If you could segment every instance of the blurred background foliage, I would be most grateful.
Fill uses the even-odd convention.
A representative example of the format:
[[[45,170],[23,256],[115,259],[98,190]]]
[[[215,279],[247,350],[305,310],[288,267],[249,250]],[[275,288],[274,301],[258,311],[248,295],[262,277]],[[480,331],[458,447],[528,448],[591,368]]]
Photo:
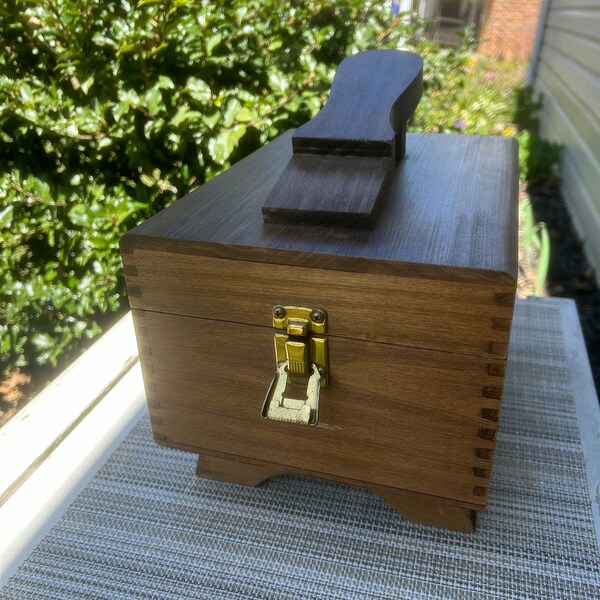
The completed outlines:
[[[513,134],[513,98],[501,72],[482,65],[473,53],[475,39],[467,31],[459,48],[443,49],[417,35],[422,24],[406,14],[392,20],[387,3],[360,0],[312,1],[255,0],[214,2],[195,0],[47,0],[43,3],[23,0],[0,6],[0,35],[3,51],[0,57],[0,364],[3,372],[35,362],[53,364],[99,333],[106,316],[126,303],[117,244],[123,233],[282,132],[310,119],[324,103],[336,67],[346,55],[372,47],[405,47],[424,56],[425,94],[410,128],[421,131]],[[481,87],[478,77],[497,79],[499,85]]]

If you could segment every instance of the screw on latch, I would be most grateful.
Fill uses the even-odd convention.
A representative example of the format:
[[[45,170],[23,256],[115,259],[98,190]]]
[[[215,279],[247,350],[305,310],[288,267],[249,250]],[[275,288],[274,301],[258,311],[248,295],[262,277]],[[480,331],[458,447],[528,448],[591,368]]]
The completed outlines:
[[[311,320],[318,324],[323,323],[325,319],[325,316],[323,312],[319,310],[316,309],[311,312],[310,316]]]
[[[279,319],[283,318],[286,314],[286,312],[283,306],[279,305],[273,308],[273,314],[275,318]]]

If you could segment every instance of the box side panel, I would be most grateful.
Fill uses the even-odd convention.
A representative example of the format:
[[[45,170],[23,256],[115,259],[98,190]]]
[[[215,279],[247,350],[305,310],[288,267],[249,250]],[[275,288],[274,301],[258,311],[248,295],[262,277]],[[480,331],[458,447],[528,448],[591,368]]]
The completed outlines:
[[[154,436],[163,444],[266,461],[333,477],[450,499],[478,508],[485,507],[504,371],[504,361],[421,350],[357,340],[329,337],[331,386],[322,389],[319,425],[312,427],[271,421],[260,417],[263,400],[275,371],[273,332],[270,328],[133,310]]]
[[[271,310],[276,304],[305,305],[326,310],[329,316],[329,334],[335,336],[480,356],[506,358],[514,303],[514,289],[503,281],[496,285],[434,280],[367,273],[340,272],[321,269],[239,261],[135,249],[131,254],[123,255],[131,307],[181,315],[223,320],[252,325],[270,326],[272,322]]]

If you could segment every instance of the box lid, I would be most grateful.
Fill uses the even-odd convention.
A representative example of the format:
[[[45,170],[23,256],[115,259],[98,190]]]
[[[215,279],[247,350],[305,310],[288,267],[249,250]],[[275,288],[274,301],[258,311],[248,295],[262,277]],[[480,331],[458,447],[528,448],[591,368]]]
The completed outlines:
[[[123,251],[142,248],[231,259],[357,272],[399,274],[442,280],[501,283],[514,288],[517,274],[517,214],[518,182],[517,145],[515,139],[506,137],[430,134],[407,134],[407,155],[398,165],[385,195],[379,217],[372,230],[339,229],[328,227],[267,224],[262,221],[261,206],[292,155],[291,136],[288,132],[127,233],[120,242]]]

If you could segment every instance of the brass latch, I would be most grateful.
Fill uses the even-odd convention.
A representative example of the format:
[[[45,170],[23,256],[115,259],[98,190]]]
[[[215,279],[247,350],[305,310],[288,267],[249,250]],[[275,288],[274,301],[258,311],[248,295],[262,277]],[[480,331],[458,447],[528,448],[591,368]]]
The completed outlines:
[[[316,425],[318,420],[320,389],[328,384],[328,370],[327,339],[324,334],[327,330],[327,317],[324,311],[305,307],[277,305],[273,309],[273,325],[275,329],[285,331],[285,333],[276,332],[274,338],[277,369],[266,396],[261,413],[264,418],[301,424]],[[293,387],[303,388],[304,392],[297,398]]]

